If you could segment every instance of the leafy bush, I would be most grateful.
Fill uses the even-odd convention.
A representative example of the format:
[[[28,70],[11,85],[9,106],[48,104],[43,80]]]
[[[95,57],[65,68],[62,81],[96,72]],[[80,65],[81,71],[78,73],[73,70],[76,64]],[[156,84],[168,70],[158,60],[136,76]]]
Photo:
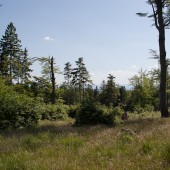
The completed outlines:
[[[44,119],[53,120],[64,120],[68,118],[68,113],[67,115],[68,110],[68,106],[61,104],[51,105],[53,104],[41,104],[39,107],[39,113],[41,114],[43,121]]]
[[[35,125],[39,122],[38,121],[39,117],[38,114],[35,101],[27,96],[16,93],[11,87],[5,86],[3,82],[1,80],[0,83],[0,125],[0,129],[12,128],[16,128]]]
[[[68,112],[68,116],[72,118],[76,118],[76,115],[78,110],[80,106],[78,105],[71,105],[69,108]]]
[[[102,106],[98,104],[92,103],[87,103],[84,105],[80,106],[79,110],[77,111],[76,120],[76,125],[87,124],[107,124],[114,125],[115,123],[115,119],[116,113],[114,109],[106,107],[107,106]]]
[[[144,111],[144,110],[140,105],[136,105],[134,108],[134,112],[138,114],[145,112]]]
[[[149,112],[153,112],[154,110],[154,106],[148,104],[146,105],[145,106],[144,111]]]

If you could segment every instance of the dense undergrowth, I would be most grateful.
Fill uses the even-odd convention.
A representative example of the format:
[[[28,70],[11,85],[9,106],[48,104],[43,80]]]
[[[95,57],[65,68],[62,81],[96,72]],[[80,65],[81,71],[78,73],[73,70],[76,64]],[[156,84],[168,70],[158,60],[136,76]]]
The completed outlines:
[[[67,120],[69,117],[76,118],[76,125],[93,124],[104,124],[115,125],[116,116],[120,117],[123,112],[121,108],[117,108],[107,107],[97,103],[89,102],[83,103],[79,105],[71,106],[66,105],[59,101],[55,104],[45,103],[41,99],[40,97],[32,97],[32,98],[25,94],[16,92],[14,88],[16,86],[6,86],[4,81],[0,79],[0,129],[20,128],[33,126],[37,125],[40,120]]]
[[[111,169],[115,170],[130,169],[149,169],[154,170],[161,169],[161,170],[170,168],[170,119],[160,119],[160,113],[144,113],[143,115],[129,114],[129,120],[115,127],[109,127],[104,125],[86,126],[77,127],[73,126],[75,120],[71,119],[66,121],[41,121],[39,125],[36,127],[14,130],[6,130],[0,131],[0,169],[77,169]]]

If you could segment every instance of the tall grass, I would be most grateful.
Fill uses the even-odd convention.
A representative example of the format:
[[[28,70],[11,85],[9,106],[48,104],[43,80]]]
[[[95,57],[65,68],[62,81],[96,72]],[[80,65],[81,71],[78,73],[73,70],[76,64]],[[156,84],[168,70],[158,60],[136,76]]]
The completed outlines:
[[[143,169],[149,170],[166,169],[170,169],[170,119],[163,119],[151,117],[144,118],[131,116],[133,118],[116,127],[108,127],[103,125],[76,127],[73,126],[73,121],[66,121],[54,122],[45,121],[41,122],[39,126],[28,129],[12,130],[0,131],[0,169],[4,170],[7,169],[11,170],[18,169],[23,169],[27,170],[32,169],[38,170],[40,169],[44,170],[51,169],[81,170],[92,169],[92,170],[99,169],[106,169],[119,170],[126,169],[130,170]]]

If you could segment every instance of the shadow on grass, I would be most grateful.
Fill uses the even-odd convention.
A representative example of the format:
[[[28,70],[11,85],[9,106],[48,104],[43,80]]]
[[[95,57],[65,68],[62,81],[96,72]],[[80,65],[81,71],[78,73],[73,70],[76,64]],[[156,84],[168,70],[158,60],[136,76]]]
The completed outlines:
[[[29,135],[31,135],[35,136],[41,133],[49,133],[54,136],[59,135],[65,136],[71,133],[79,135],[91,135],[96,134],[94,133],[98,131],[101,132],[107,129],[112,128],[113,128],[113,126],[101,125],[90,125],[76,126],[75,127],[73,122],[63,122],[63,123],[55,121],[43,121],[37,126],[33,127],[29,127],[20,129],[0,130],[0,135],[7,138],[10,137],[21,137]],[[138,132],[144,130],[144,129],[148,129],[152,126],[159,126],[164,124],[167,122],[168,124],[167,117],[166,119],[158,118],[136,118],[138,119],[133,119],[125,121],[121,127],[129,128],[132,127],[132,128],[137,130]]]
[[[149,131],[149,129],[154,127],[156,128],[160,128],[160,126],[164,125],[169,122],[170,119],[156,118],[139,118],[130,120],[124,122],[124,126],[127,127],[131,127],[137,131],[138,132],[144,131],[148,129]]]
[[[79,135],[90,135],[96,132],[97,131],[101,131],[110,127],[103,125],[92,125],[78,126],[74,126],[74,124],[73,123],[61,124],[56,121],[57,122],[52,121],[48,121],[48,123],[41,124],[37,126],[24,128],[18,129],[0,130],[0,135],[7,138],[10,137],[21,137],[29,135],[31,135],[35,136],[41,133],[49,133],[55,136],[56,135],[63,135],[63,136],[67,135],[71,133],[75,134],[75,133]]]

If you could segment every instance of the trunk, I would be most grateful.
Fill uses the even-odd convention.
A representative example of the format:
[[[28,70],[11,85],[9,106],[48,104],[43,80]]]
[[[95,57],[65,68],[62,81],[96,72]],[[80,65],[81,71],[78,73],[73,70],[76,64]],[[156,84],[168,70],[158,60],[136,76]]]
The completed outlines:
[[[51,76],[52,88],[51,99],[51,103],[54,104],[55,104],[56,100],[55,87],[55,78],[54,74],[53,61],[53,56],[51,59],[50,65],[51,63]]]
[[[67,104],[70,105],[70,80],[68,78],[68,84],[67,88],[68,92],[67,100]]]
[[[167,67],[166,58],[165,41],[165,29],[163,15],[163,2],[159,0],[156,0],[157,10],[158,14],[159,32],[159,42],[160,60],[160,72],[161,70],[160,77],[160,106],[161,116],[164,117],[168,117],[169,115],[167,106],[166,85],[166,81]]]
[[[79,84],[79,103],[81,103],[81,95],[82,97],[81,92],[81,84]]]
[[[9,84],[12,85],[12,56],[10,54],[10,59],[9,72]]]

